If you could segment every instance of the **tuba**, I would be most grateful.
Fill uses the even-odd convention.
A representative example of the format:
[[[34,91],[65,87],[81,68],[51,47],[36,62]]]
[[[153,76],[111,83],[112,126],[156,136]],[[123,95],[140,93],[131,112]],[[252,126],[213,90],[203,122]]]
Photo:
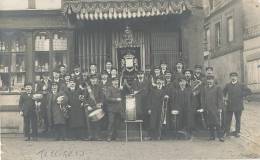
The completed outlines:
[[[199,94],[200,90],[200,86],[202,85],[202,81],[198,79],[196,79],[192,81],[191,84],[192,92],[194,96],[197,96]]]

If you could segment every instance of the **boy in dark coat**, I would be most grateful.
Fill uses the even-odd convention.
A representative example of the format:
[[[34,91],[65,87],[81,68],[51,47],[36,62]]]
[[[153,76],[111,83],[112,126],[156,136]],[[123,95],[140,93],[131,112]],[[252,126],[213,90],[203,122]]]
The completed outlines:
[[[24,122],[24,133],[27,138],[25,141],[29,141],[32,135],[32,140],[37,140],[38,133],[37,132],[37,117],[36,112],[35,101],[33,100],[32,85],[31,83],[27,83],[23,86],[25,86],[25,90],[26,92],[21,94],[19,102],[19,105],[20,115],[23,116]],[[30,133],[30,129],[32,129],[32,134]]]
[[[207,84],[206,86],[202,88],[201,95],[201,102],[204,109],[207,113],[207,118],[210,136],[209,140],[215,140],[215,131],[217,132],[217,136],[219,139],[219,141],[224,142],[223,134],[220,125],[220,117],[219,115],[221,114],[223,107],[223,96],[221,88],[214,83],[214,76],[210,75],[212,76],[207,76]]]
[[[244,85],[238,82],[238,73],[234,72],[230,73],[231,82],[227,84],[226,85],[223,91],[224,93],[225,99],[227,103],[226,123],[225,132],[228,137],[230,134],[230,128],[232,120],[233,114],[234,114],[236,121],[236,125],[235,130],[233,133],[233,134],[235,137],[239,137],[241,122],[241,118],[242,112],[244,108],[243,103],[243,98],[251,93],[250,89],[249,89]]]
[[[116,139],[117,133],[118,128],[120,124],[122,109],[123,109],[122,106],[121,91],[119,87],[119,79],[117,78],[113,78],[112,81],[112,86],[109,87],[107,91],[106,100],[107,109],[108,117],[108,134],[107,141],[110,141]]]
[[[69,115],[68,124],[70,128],[72,134],[72,138],[75,139],[83,139],[84,135],[85,123],[85,114],[82,102],[85,99],[81,90],[76,88],[76,84],[74,80],[72,78],[70,81],[70,88],[69,88],[67,93],[68,99],[68,105],[70,106],[69,111]]]

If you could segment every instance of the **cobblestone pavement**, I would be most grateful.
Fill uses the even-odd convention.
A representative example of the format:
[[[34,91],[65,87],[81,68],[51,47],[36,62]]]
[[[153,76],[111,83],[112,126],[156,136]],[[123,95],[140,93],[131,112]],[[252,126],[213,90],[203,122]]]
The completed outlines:
[[[160,141],[138,142],[128,142],[128,143],[120,141],[116,142],[97,142],[75,141],[58,142],[47,139],[41,139],[37,142],[25,142],[21,136],[16,138],[9,136],[3,136],[1,140],[2,146],[2,160],[122,160],[149,160],[161,160],[184,159],[209,159],[224,159],[260,158],[260,103],[252,102],[246,104],[243,114],[243,120],[241,138],[236,138],[232,137],[227,139],[224,143],[217,141],[207,141],[207,137],[194,137],[193,140],[178,140]]]

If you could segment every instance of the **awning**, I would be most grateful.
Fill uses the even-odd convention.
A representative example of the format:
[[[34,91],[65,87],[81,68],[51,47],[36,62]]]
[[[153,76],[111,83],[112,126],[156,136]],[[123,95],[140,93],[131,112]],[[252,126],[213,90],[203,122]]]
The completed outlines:
[[[106,20],[127,19],[145,17],[157,16],[168,15],[180,14],[189,9],[187,2],[183,0],[65,0],[64,5],[64,12],[66,16],[70,17],[74,17],[78,20],[92,21],[99,20]]]

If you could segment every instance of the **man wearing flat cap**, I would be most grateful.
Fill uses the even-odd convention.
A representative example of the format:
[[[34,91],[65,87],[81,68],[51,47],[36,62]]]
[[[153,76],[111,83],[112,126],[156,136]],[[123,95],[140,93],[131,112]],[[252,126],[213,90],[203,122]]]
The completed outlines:
[[[198,80],[203,80],[204,76],[205,77],[203,73],[202,72],[202,66],[200,65],[195,65],[194,68],[194,72],[193,79]]]
[[[227,107],[226,120],[226,126],[225,130],[226,136],[230,136],[230,128],[232,120],[233,114],[234,114],[236,122],[235,129],[235,131],[231,133],[236,137],[239,137],[240,131],[241,122],[241,118],[242,112],[244,108],[243,103],[243,98],[250,94],[251,93],[250,89],[246,87],[247,86],[239,82],[238,81],[238,73],[236,72],[231,72],[230,75],[230,80],[231,82],[227,84],[226,85],[223,91],[224,95],[224,99],[226,103]]]
[[[202,107],[207,113],[207,122],[209,130],[209,140],[215,140],[216,134],[219,141],[224,142],[223,133],[221,126],[221,122],[220,115],[222,113],[223,107],[223,96],[221,88],[214,83],[214,77],[213,75],[209,75],[205,78],[207,79],[207,84],[202,88],[201,95],[201,101]]]

